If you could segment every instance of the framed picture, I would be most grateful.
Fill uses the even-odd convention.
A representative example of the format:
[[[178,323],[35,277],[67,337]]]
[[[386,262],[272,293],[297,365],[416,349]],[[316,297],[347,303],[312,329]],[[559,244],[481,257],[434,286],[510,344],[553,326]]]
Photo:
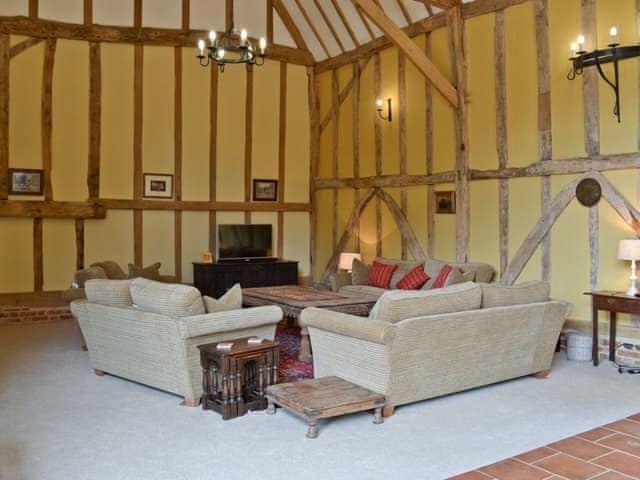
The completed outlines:
[[[277,201],[277,180],[259,179],[253,179],[253,201]]]
[[[39,169],[9,169],[9,194],[18,195],[43,195],[43,170]]]
[[[213,262],[213,257],[212,252],[201,252],[200,255],[201,263],[206,264],[212,264]]]
[[[456,213],[455,204],[455,191],[435,191],[435,197],[436,213],[452,214]]]
[[[143,196],[147,198],[166,198],[168,199],[173,198],[173,175],[169,174],[160,174],[144,173],[144,189]]]

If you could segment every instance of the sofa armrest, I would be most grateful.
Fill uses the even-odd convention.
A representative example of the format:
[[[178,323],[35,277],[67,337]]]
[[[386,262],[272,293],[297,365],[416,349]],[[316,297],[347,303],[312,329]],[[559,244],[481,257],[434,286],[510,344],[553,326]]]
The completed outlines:
[[[315,328],[332,332],[338,334],[386,345],[390,344],[395,339],[396,331],[394,325],[382,320],[374,320],[364,317],[355,316],[324,309],[316,308],[305,308],[300,315],[300,324],[304,326]]]
[[[332,275],[330,277],[330,283],[332,291],[337,292],[344,286],[352,284],[352,273],[345,271],[337,271]]]
[[[276,306],[260,306],[256,307],[233,310],[223,311],[179,318],[178,325],[181,338],[186,339],[214,333],[242,330],[255,327],[277,323],[284,317],[281,308]]]

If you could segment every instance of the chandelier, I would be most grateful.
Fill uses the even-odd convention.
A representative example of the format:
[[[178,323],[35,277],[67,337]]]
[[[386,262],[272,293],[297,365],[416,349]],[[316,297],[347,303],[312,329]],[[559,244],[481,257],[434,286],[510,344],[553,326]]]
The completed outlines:
[[[199,55],[197,55],[201,66],[208,67],[212,60],[216,62],[221,72],[224,72],[225,64],[239,64],[244,63],[248,71],[252,70],[253,65],[262,66],[264,62],[266,45],[266,41],[263,37],[259,39],[259,54],[248,37],[247,31],[243,28],[239,33],[235,31],[232,24],[228,31],[224,32],[218,36],[214,30],[209,32],[209,45],[202,39],[198,41]]]

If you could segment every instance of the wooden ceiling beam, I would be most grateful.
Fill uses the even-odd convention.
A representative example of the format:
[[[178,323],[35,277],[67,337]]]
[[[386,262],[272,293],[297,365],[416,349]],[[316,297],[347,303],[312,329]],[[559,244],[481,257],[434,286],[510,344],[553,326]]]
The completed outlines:
[[[309,49],[300,31],[291,17],[287,9],[282,2],[282,0],[273,0],[273,5],[274,7],[297,46],[299,48],[304,50],[309,51]]]
[[[359,47],[360,45],[355,34],[348,21],[342,9],[336,0],[331,0],[333,5],[339,16],[343,24],[355,46]]]
[[[316,28],[314,23],[309,16],[308,13],[300,1],[301,0],[295,0],[296,5],[302,14],[305,20],[311,29],[314,35],[320,44],[323,50],[327,57],[332,57],[322,37],[319,32]]]
[[[413,22],[404,0],[396,0],[397,3],[404,17],[407,24],[408,25],[412,24]]]
[[[441,9],[446,10],[453,7],[461,5],[461,0],[420,0],[422,3],[437,7]]]
[[[338,45],[342,53],[346,52],[345,51],[344,45],[341,40],[338,34],[330,20],[326,12],[318,0],[314,0],[314,4],[321,14],[325,23],[328,27],[334,39]]]
[[[459,103],[458,96],[456,89],[410,38],[407,34],[391,21],[373,0],[352,0],[358,4],[369,17],[407,56],[423,74],[454,108],[457,108]]]
[[[367,19],[363,13],[362,10],[359,5],[355,4],[355,7],[357,12],[360,19],[364,25],[369,35],[372,40],[376,38],[374,33],[370,25],[369,24]]]

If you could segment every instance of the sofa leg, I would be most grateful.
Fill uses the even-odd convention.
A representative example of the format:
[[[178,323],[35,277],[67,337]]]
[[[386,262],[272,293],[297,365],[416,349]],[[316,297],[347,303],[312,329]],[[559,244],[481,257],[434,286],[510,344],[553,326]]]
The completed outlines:
[[[382,409],[382,417],[385,418],[392,416],[395,412],[395,407],[393,406],[387,406]]]
[[[536,378],[539,379],[544,379],[548,377],[550,373],[550,369],[548,370],[540,371],[532,375]]]
[[[84,343],[82,346],[82,350],[86,352],[87,350],[88,352],[88,349],[86,345]]]
[[[200,398],[194,399],[195,398],[185,397],[184,398],[180,405],[185,406],[192,407],[196,407],[200,405]]]
[[[101,370],[95,369],[94,370],[95,375],[100,376],[104,376],[105,372]]]

